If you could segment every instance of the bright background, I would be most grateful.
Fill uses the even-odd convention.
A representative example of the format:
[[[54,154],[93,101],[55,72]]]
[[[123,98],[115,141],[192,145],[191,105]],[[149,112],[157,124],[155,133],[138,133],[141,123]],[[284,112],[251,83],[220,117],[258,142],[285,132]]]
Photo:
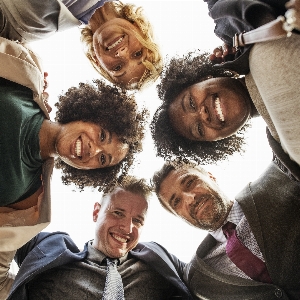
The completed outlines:
[[[194,1],[145,0],[129,2],[143,7],[146,15],[153,25],[155,35],[164,57],[173,57],[176,53],[180,55],[198,49],[210,51],[221,44],[220,40],[213,34],[214,23],[208,16],[208,11],[205,3],[200,0]],[[64,92],[70,87],[100,77],[90,65],[83,53],[79,38],[79,30],[75,28],[61,33],[55,34],[52,38],[32,44],[32,48],[41,56],[44,62],[44,68],[49,74],[48,80],[50,85],[48,89],[50,96],[49,102],[53,107],[58,95]],[[80,192],[73,186],[64,186],[60,181],[60,171],[54,170],[52,180],[52,221],[45,231],[63,231],[68,232],[81,249],[86,241],[93,238],[94,232],[94,224],[92,220],[93,205],[102,196],[98,191],[88,190]],[[255,180],[271,161],[271,151],[268,145],[265,132],[265,125],[261,117],[252,121],[252,128],[248,131],[246,151],[243,155],[235,155],[227,162],[212,166],[207,166],[206,169],[213,173],[222,189],[232,198],[250,181]],[[141,241],[155,241],[163,245],[180,259],[186,262],[190,260],[198,245],[207,233],[191,227],[162,209],[155,196],[153,196]],[[147,134],[144,144],[144,150],[138,157],[137,166],[131,173],[137,176],[150,179],[155,171],[162,166],[163,160],[155,156],[155,151],[148,127]],[[136,96],[138,103],[146,105],[149,109],[151,114],[150,121],[160,102],[156,94],[156,88],[154,84]],[[55,115],[54,110],[50,115],[53,120]]]

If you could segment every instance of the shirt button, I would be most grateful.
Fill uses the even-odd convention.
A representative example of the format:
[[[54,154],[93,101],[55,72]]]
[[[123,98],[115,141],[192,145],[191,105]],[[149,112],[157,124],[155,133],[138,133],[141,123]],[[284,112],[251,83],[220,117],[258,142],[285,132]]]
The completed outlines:
[[[276,290],[275,288],[275,295],[277,298],[281,298],[283,295],[282,291],[281,290],[277,288]]]

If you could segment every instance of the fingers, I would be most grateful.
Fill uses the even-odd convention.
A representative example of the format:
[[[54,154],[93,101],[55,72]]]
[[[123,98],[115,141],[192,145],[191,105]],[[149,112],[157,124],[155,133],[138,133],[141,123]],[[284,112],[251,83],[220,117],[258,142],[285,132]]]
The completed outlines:
[[[236,52],[236,49],[233,47],[224,43],[223,45],[218,47],[214,49],[212,54],[209,57],[210,60],[214,63],[221,63],[226,61],[226,56],[233,54]]]
[[[44,91],[47,89],[48,85],[48,79],[47,81],[48,73],[46,72],[44,72]]]
[[[43,92],[42,94],[43,98],[43,101],[46,108],[49,114],[52,110],[52,107],[50,106],[48,102],[49,94],[47,92]]]

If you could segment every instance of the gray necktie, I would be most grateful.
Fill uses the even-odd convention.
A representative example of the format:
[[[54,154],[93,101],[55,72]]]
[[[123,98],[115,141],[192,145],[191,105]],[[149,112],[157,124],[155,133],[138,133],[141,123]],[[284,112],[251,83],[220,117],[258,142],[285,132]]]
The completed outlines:
[[[114,259],[106,258],[107,262],[107,272],[105,286],[102,300],[124,300],[124,291],[123,286],[122,279],[117,269],[117,259]]]

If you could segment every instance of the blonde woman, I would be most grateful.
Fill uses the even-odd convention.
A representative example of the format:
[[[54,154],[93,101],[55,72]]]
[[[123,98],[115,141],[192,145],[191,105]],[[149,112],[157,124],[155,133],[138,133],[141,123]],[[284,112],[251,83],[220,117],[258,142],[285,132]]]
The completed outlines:
[[[81,37],[86,55],[96,70],[109,81],[127,89],[139,89],[147,83],[154,81],[158,78],[162,68],[162,61],[158,47],[153,39],[152,27],[142,12],[142,8],[129,4],[124,4],[118,1],[96,0],[52,0],[48,1],[32,0],[0,0],[0,36],[25,43],[47,38],[57,32],[81,25]]]

